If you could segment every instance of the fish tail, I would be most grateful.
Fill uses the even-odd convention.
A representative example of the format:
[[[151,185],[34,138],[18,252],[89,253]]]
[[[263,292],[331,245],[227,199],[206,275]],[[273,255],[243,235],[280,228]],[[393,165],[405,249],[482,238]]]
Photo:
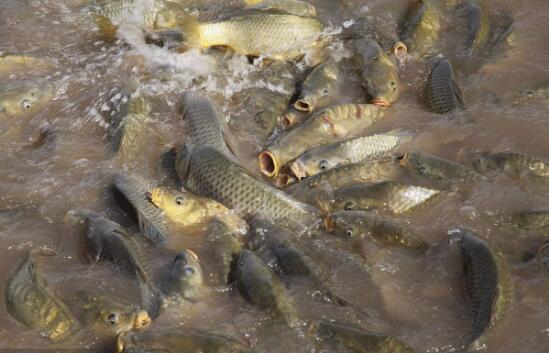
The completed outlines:
[[[91,15],[94,21],[105,40],[111,42],[115,41],[117,34],[118,27],[111,22],[111,20],[106,17],[99,14],[94,13]]]
[[[183,34],[184,42],[187,46],[191,48],[195,48],[200,47],[201,38],[200,23],[197,19],[187,14],[181,13],[176,14],[176,23],[178,27],[182,30]]]

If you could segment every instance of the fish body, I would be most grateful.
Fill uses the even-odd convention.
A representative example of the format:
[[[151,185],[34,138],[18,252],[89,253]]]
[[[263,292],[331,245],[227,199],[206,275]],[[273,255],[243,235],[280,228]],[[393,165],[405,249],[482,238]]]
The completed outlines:
[[[166,297],[177,301],[181,299],[191,301],[196,301],[200,299],[204,293],[205,288],[203,271],[197,255],[191,251],[186,249],[176,254],[165,275],[161,287]]]
[[[429,111],[440,114],[444,114],[452,111],[456,109],[464,109],[464,104],[461,91],[455,79],[451,63],[446,58],[442,57],[433,65],[424,89],[424,102]]]
[[[167,222],[161,210],[151,203],[148,196],[149,190],[144,183],[140,180],[125,174],[118,173],[113,175],[111,183],[111,190],[115,198],[119,204],[138,224],[145,237],[152,243],[157,243],[167,238],[168,231]]]
[[[264,183],[248,173],[245,169],[212,147],[206,145],[200,146],[186,145],[178,150],[176,161],[177,174],[188,189],[198,194],[215,200],[235,211],[237,215],[246,219],[255,215],[294,226],[302,230],[316,221],[316,210],[312,207],[296,201],[281,191]]]
[[[38,274],[32,251],[20,264],[16,270],[9,277],[5,287],[5,301],[8,312],[18,321],[30,328],[39,331],[40,335],[54,341],[62,339],[72,334],[79,325],[69,308],[61,301],[47,285],[43,278]]]
[[[523,154],[511,152],[500,152],[492,153],[484,151],[467,151],[467,158],[472,165],[473,169],[482,174],[493,171],[502,172],[512,177],[520,177],[526,175],[531,175],[541,177],[549,177],[549,162]]]
[[[369,236],[381,245],[395,246],[395,245],[419,249],[426,248],[427,244],[416,234],[406,227],[394,221],[371,212],[358,210],[356,211],[339,211],[328,215],[325,220],[325,227],[336,235],[345,238],[361,240],[364,236]]]
[[[189,352],[216,353],[251,353],[251,351],[235,339],[231,337],[203,330],[188,328],[183,329],[179,326],[175,327],[167,328],[157,331],[130,332],[119,336],[117,343],[117,348],[116,352],[135,353],[142,353],[155,351],[168,353]]]
[[[298,98],[294,104],[294,109],[308,113],[321,107],[329,105],[332,101],[335,94],[340,86],[341,75],[340,68],[340,64],[334,59],[329,59],[324,62],[316,66],[308,75],[302,85],[301,92]]]
[[[281,167],[306,151],[312,148],[341,141],[350,138],[359,136],[363,130],[370,126],[383,116],[380,107],[372,104],[343,104],[330,107],[319,112],[305,121],[303,124],[292,130],[274,145],[270,146],[260,153],[258,158],[260,171],[265,175],[269,177],[276,177]]]
[[[527,229],[541,229],[549,226],[549,209],[530,209],[514,213],[510,217],[510,223],[520,228]]]
[[[369,102],[383,107],[387,107],[397,99],[399,95],[399,83],[396,66],[377,42],[370,38],[365,37],[359,40],[353,41],[355,55],[354,60],[356,64],[360,69],[364,86],[369,96]]]
[[[249,5],[246,7],[250,9],[265,10],[279,10],[293,15],[305,17],[316,17],[317,15],[316,7],[313,5],[305,1],[295,0],[264,0]]]
[[[346,348],[354,352],[373,353],[418,353],[413,348],[402,342],[397,339],[389,337],[379,333],[367,331],[357,327],[323,320],[320,320],[313,323],[309,332],[315,335],[320,342],[326,342],[341,348]]]
[[[280,316],[287,322],[289,326],[294,327],[299,323],[293,302],[281,283],[267,266],[263,263],[259,257],[249,250],[242,250],[239,256],[234,273],[232,275],[242,296],[248,301],[258,307],[271,310],[274,315]]]
[[[188,47],[202,49],[217,46],[223,46],[228,47],[240,54],[254,56],[266,56],[274,59],[285,60],[291,60],[303,54],[306,49],[318,47],[320,34],[323,30],[323,25],[315,18],[297,16],[277,11],[251,9],[242,11],[234,16],[218,21],[199,22],[188,16],[181,16],[177,24],[182,28]]]
[[[210,254],[220,281],[223,285],[229,284],[229,275],[234,262],[240,252],[244,247],[244,234],[229,227],[228,227],[226,223],[213,219],[208,226],[208,232],[207,241]]]
[[[25,73],[31,71],[43,71],[54,67],[54,63],[50,60],[36,57],[28,55],[4,55],[0,54],[0,74],[12,75],[18,73]]]
[[[497,324],[502,320],[509,308],[514,296],[513,286],[507,265],[501,253],[493,250],[486,242],[468,230],[460,229],[451,233],[451,237],[459,242],[460,246],[467,292],[471,315],[471,333],[468,351],[474,351],[486,348],[486,339]]]
[[[461,165],[440,157],[420,152],[408,152],[400,161],[401,164],[417,175],[438,181],[453,182],[475,181],[480,179],[480,175],[474,171]]]
[[[381,157],[386,157],[399,146],[402,142],[407,140],[405,137],[389,133],[387,134],[379,134],[368,136],[364,136],[339,142],[334,144],[318,147],[307,151],[290,164],[290,168],[297,178],[301,179],[321,173],[333,168],[360,162],[366,159],[375,159]]]
[[[371,184],[356,184],[342,187],[336,191],[333,198],[332,209],[336,211],[341,210],[352,210],[356,209],[363,210],[379,209],[388,211],[399,214],[409,211],[423,204],[434,197],[439,194],[438,190],[412,185],[404,184],[392,181],[383,181]]]
[[[431,0],[418,0],[412,2],[403,21],[400,26],[400,38],[408,46],[408,51],[422,57],[432,52],[434,46],[438,43],[441,30],[440,13]]]
[[[463,5],[464,7],[463,11],[465,12],[467,19],[467,34],[465,42],[465,47],[473,52],[477,52],[485,47],[488,43],[490,39],[490,19],[488,14],[488,10],[482,1],[470,0]]]
[[[163,211],[168,220],[184,228],[199,225],[205,225],[213,219],[216,219],[224,223],[235,232],[244,233],[246,229],[246,223],[240,218],[233,213],[226,207],[217,201],[196,195],[188,191],[170,190],[164,187],[160,187],[152,190],[151,195],[151,202]]]
[[[549,82],[541,82],[534,85],[530,88],[526,88],[519,91],[522,97],[528,100],[547,100],[549,97]]]
[[[0,118],[7,117],[17,117],[35,113],[39,111],[53,100],[55,93],[54,86],[52,83],[44,81],[29,81],[18,83],[16,87],[3,89],[0,93]]]

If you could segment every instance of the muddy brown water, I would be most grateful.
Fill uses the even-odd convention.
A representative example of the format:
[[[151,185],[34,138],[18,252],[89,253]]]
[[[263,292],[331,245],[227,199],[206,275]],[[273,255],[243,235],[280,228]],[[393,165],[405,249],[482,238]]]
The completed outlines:
[[[102,212],[126,226],[134,233],[139,232],[106,192],[109,175],[118,170],[141,176],[158,185],[168,178],[159,166],[158,157],[163,148],[184,141],[181,117],[176,112],[181,92],[202,88],[221,105],[233,146],[241,163],[256,174],[255,157],[266,140],[244,107],[229,103],[242,89],[252,91],[266,85],[260,82],[262,63],[250,64],[247,59],[237,55],[197,54],[169,54],[162,49],[145,46],[135,39],[130,28],[123,35],[126,41],[105,44],[81,9],[87,2],[79,0],[1,0],[0,5],[0,52],[7,54],[29,54],[53,61],[55,68],[46,72],[0,73],[0,93],[20,80],[46,78],[56,86],[55,99],[36,113],[0,123],[0,288],[3,292],[7,276],[30,248],[49,248],[57,250],[57,256],[38,259],[39,270],[54,291],[66,299],[82,288],[136,301],[137,290],[105,266],[85,264],[80,252],[83,227],[65,222],[66,211],[79,207]],[[534,179],[513,180],[501,175],[473,186],[468,194],[450,194],[432,206],[399,217],[432,245],[424,256],[415,256],[404,250],[367,245],[365,264],[356,262],[356,257],[335,250],[339,244],[310,244],[318,258],[328,264],[340,293],[357,308],[340,308],[314,299],[319,295],[305,280],[285,278],[286,286],[298,304],[300,317],[305,321],[321,318],[342,320],[397,337],[422,352],[461,352],[466,341],[468,317],[458,254],[448,247],[447,231],[464,224],[500,248],[509,263],[516,294],[514,306],[489,346],[488,353],[549,352],[549,272],[521,262],[523,255],[534,248],[548,231],[527,231],[496,225],[494,214],[502,210],[518,210],[529,207],[549,207],[549,185]],[[510,11],[514,18],[512,46],[471,72],[457,72],[467,110],[444,117],[426,112],[418,96],[427,73],[425,64],[409,57],[398,65],[403,93],[381,121],[368,131],[379,132],[397,128],[411,131],[418,136],[408,148],[418,149],[458,161],[463,148],[516,151],[549,158],[549,101],[520,101],[518,90],[549,78],[547,27],[549,4],[546,0],[484,1],[492,11]],[[268,319],[269,315],[247,304],[233,288],[217,290],[200,302],[170,309],[154,322],[151,329],[173,326],[204,328],[229,334],[256,347],[260,352],[315,352],[315,345],[305,338],[306,327],[296,331]],[[163,146],[153,146],[130,165],[118,162],[109,151],[109,113],[104,110],[115,89],[138,90],[152,97],[151,123],[163,137]],[[408,3],[402,0],[362,1],[317,1],[313,1],[323,22],[336,27],[362,13],[389,21],[396,19]],[[0,309],[0,351],[44,349],[50,343],[12,318],[2,302]],[[195,235],[188,234],[169,241],[167,250],[149,252],[147,264],[158,269],[167,264],[177,249],[188,247],[207,259],[207,250]],[[99,351],[114,350],[113,338],[88,333],[77,343],[79,348]],[[202,1],[200,16],[214,18],[225,10],[228,2]],[[351,87],[341,101],[363,101],[357,77],[346,77]],[[50,132],[44,142],[32,145],[40,128]],[[463,31],[449,17],[446,32]],[[156,67],[175,65],[176,69],[162,75]],[[298,78],[304,74],[297,69],[289,68]],[[210,58],[221,67],[205,65]]]

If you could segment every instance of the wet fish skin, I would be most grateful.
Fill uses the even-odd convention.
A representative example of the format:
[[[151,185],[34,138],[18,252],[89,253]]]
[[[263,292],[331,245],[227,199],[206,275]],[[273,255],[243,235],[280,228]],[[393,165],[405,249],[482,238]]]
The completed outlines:
[[[469,0],[463,4],[462,12],[463,11],[467,18],[467,34],[465,42],[465,48],[466,48],[473,52],[477,52],[483,49],[488,43],[490,39],[490,34],[491,30],[490,25],[490,20],[487,9],[483,2],[475,0]]]
[[[203,271],[197,255],[193,252],[187,249],[177,253],[169,268],[164,281],[163,288],[164,294],[168,297],[179,299],[183,299],[191,301],[196,301],[200,299],[204,293],[205,288]]]
[[[0,118],[7,117],[17,117],[35,113],[42,109],[51,102],[55,94],[54,86],[51,82],[29,81],[27,82],[22,82],[12,89],[8,89],[7,91],[0,93]]]
[[[294,104],[294,108],[299,111],[310,113],[318,108],[327,106],[333,99],[340,85],[341,74],[340,69],[340,64],[334,59],[331,58],[316,66],[307,76],[305,80],[302,84],[301,92],[298,98]]]
[[[256,215],[282,223],[292,227],[297,227],[300,231],[317,221],[317,209],[296,201],[281,191],[266,184],[249,174],[246,170],[212,147],[205,145],[201,146],[185,145],[178,150],[176,162],[176,168],[178,176],[189,190],[206,197],[211,198],[234,210],[237,215],[245,219]]]
[[[394,221],[367,211],[356,210],[354,211],[341,211],[332,213],[327,216],[325,221],[325,225],[328,231],[334,232],[336,236],[352,239],[361,239],[365,236],[369,236],[381,245],[388,246],[401,246],[420,249],[424,249],[428,246],[418,235],[406,227]]]
[[[264,56],[278,60],[291,60],[303,54],[304,49],[316,48],[320,46],[319,38],[324,26],[315,18],[297,16],[272,10],[260,10],[250,9],[242,11],[231,17],[217,21],[199,22],[189,16],[181,14],[178,20],[178,26],[183,30],[186,45],[190,48],[204,49],[215,46],[226,46],[238,53],[251,56]]]
[[[320,342],[328,342],[332,345],[346,347],[354,352],[375,353],[418,353],[413,348],[402,342],[397,339],[389,337],[379,333],[367,331],[357,327],[324,320],[314,321],[308,333],[315,335]]]
[[[306,151],[312,148],[341,141],[350,138],[357,137],[366,128],[370,126],[383,116],[383,114],[380,107],[372,104],[341,104],[324,109],[308,119],[300,126],[292,130],[275,144],[268,147],[258,156],[260,172],[269,177],[276,177],[281,167]]]
[[[219,280],[224,285],[229,284],[229,277],[231,269],[235,260],[238,256],[240,252],[244,247],[245,237],[241,232],[227,226],[227,224],[216,219],[213,219],[208,226],[208,232],[207,241],[209,245],[209,250],[212,256],[215,267],[217,270]]]
[[[480,175],[476,173],[476,172],[461,165],[437,156],[421,152],[412,151],[407,153],[401,158],[400,162],[403,166],[417,175],[438,181],[449,182],[463,182],[480,180]]]
[[[387,157],[393,151],[403,142],[407,140],[406,137],[395,134],[388,133],[368,136],[364,136],[339,142],[334,144],[318,147],[307,151],[290,164],[290,168],[295,176],[299,179],[301,179],[321,173],[336,167],[360,162],[366,159],[376,159],[380,157]]]
[[[164,187],[160,187],[152,190],[150,199],[153,204],[162,210],[164,214],[170,221],[184,228],[209,223],[212,219],[216,219],[226,224],[229,228],[236,232],[242,233],[246,231],[246,223],[240,218],[234,214],[226,207],[214,200],[199,196],[187,191],[171,190]]]
[[[366,37],[362,39],[353,41],[355,55],[354,60],[356,65],[360,68],[364,86],[369,96],[369,102],[375,104],[386,107],[396,101],[399,95],[399,83],[396,66],[386,54],[379,44],[371,38]]]
[[[279,10],[293,15],[305,17],[316,17],[317,15],[316,7],[313,5],[305,1],[295,0],[263,0],[265,1],[253,2],[249,2],[247,8],[251,9],[264,10]]]
[[[428,201],[437,195],[441,191],[433,189],[390,181],[382,181],[377,183],[367,184],[356,184],[345,186],[335,191],[333,199],[334,201],[331,205],[332,210],[336,211],[343,210],[367,210],[378,209],[387,210],[396,214],[400,214],[412,210]]]
[[[4,55],[0,54],[0,74],[6,74],[10,75],[21,72],[35,71],[36,70],[41,71],[53,68],[54,63],[48,59],[41,58],[29,55]]]
[[[424,88],[424,102],[429,111],[440,114],[448,113],[456,109],[465,109],[465,105],[462,97],[462,93],[456,81],[450,61],[443,57],[434,64],[432,68]]]
[[[117,173],[111,177],[111,190],[116,200],[123,209],[127,213],[137,222],[144,236],[152,243],[158,243],[167,238],[168,230],[166,219],[161,210],[151,203],[148,195],[150,191],[141,180],[125,174]]]
[[[259,257],[249,250],[241,250],[235,269],[232,274],[232,277],[236,283],[240,293],[247,301],[259,307],[271,310],[274,315],[281,316],[290,327],[296,327],[299,323],[293,301],[286,291],[281,283],[267,266],[263,263]]]
[[[523,211],[517,212],[511,215],[510,216],[510,223],[520,228],[527,229],[541,229],[549,226],[549,209],[529,209]]]
[[[408,46],[408,51],[420,57],[423,57],[431,52],[434,46],[438,43],[441,29],[440,16],[439,10],[435,6],[431,0],[419,0],[413,2],[408,10],[406,15],[401,24],[399,30],[401,40]]]
[[[524,99],[529,100],[545,100],[549,98],[549,82],[541,82],[536,84],[531,87],[520,90],[520,93]]]
[[[471,315],[471,333],[468,351],[475,351],[481,349],[485,349],[487,337],[491,334],[497,324],[502,321],[514,298],[514,290],[507,264],[501,253],[491,248],[489,244],[467,229],[461,228],[450,233],[451,240],[460,244],[465,280]]]
[[[33,258],[33,252],[31,252],[18,266],[8,279],[5,288],[5,302],[9,314],[21,323],[32,329],[39,331],[40,335],[54,341],[60,340],[73,334],[79,326],[76,319],[66,305],[57,297],[37,271],[37,267]]]
[[[83,304],[83,308],[84,312],[81,319],[84,324],[88,327],[92,327],[97,331],[104,331],[117,334],[129,331],[142,329],[150,325],[151,319],[145,310],[140,310],[136,307],[127,303],[124,303],[109,297],[85,292],[79,292],[79,299]]]
[[[466,151],[466,158],[471,164],[474,170],[482,174],[493,171],[502,172],[512,177],[520,177],[528,174],[540,177],[549,177],[549,162],[523,154],[512,152],[497,152],[493,153],[485,151]]]
[[[186,327],[183,331],[180,326],[164,328],[159,331],[152,331],[130,332],[119,335],[117,342],[117,348],[116,352],[135,353],[142,353],[154,351],[160,351],[168,353],[187,352],[220,353],[251,353],[252,351],[244,346],[234,338],[208,331]]]

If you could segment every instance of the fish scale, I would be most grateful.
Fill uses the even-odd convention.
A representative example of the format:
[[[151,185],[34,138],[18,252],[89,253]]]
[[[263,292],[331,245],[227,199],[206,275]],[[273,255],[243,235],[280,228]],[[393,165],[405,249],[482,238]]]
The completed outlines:
[[[455,80],[451,64],[447,59],[441,58],[433,67],[426,84],[424,96],[425,104],[430,111],[435,113],[442,114],[447,113],[458,108],[464,108],[461,91]]]

